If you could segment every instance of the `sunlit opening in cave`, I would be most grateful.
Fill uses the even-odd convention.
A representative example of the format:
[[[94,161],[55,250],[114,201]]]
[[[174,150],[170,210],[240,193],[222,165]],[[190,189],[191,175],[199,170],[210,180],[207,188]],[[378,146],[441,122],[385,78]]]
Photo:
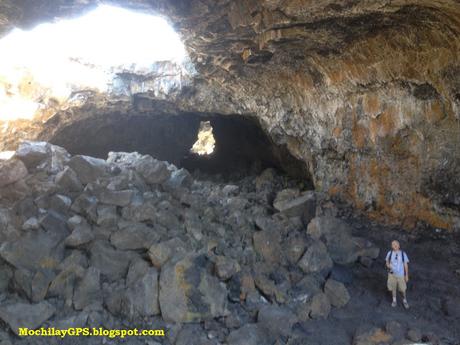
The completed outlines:
[[[16,29],[0,41],[0,120],[10,120],[33,117],[36,111],[49,99],[60,101],[67,99],[74,90],[88,89],[106,93],[112,86],[114,77],[117,73],[138,73],[149,74],[153,64],[162,61],[168,61],[181,66],[187,57],[185,49],[178,35],[164,18],[110,6],[102,5],[81,17],[40,25],[29,31]]]
[[[194,144],[190,151],[193,153],[200,155],[209,155],[214,152],[215,144],[216,142],[213,133],[213,129],[209,121],[201,121],[197,140]]]

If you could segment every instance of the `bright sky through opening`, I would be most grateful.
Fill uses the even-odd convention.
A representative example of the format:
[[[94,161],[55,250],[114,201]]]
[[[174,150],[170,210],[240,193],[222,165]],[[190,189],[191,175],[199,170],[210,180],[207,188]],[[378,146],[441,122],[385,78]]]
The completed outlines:
[[[113,69],[126,69],[130,71],[148,72],[153,63],[160,61],[172,61],[179,64],[183,63],[187,55],[179,36],[163,18],[107,5],[102,5],[94,10],[78,18],[40,25],[29,31],[16,29],[0,41],[0,120],[31,117],[40,105],[34,100],[51,96],[57,99],[64,99],[69,96],[74,87],[86,87],[105,91],[113,76]],[[40,84],[40,88],[33,87]]]

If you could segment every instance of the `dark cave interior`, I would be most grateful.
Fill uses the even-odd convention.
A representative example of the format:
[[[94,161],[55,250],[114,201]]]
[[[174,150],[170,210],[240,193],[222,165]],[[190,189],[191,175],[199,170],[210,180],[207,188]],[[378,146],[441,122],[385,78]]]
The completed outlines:
[[[301,181],[312,187],[310,175],[305,164],[291,155],[285,146],[275,145],[266,134],[256,119],[247,116],[186,113],[177,115],[157,114],[128,115],[118,114],[108,114],[75,122],[59,130],[50,141],[54,144],[65,147],[70,153],[87,155],[106,159],[109,151],[131,152],[136,151],[142,154],[148,154],[158,159],[167,161],[191,171],[211,175],[218,175],[230,179],[258,173],[267,168],[273,168]],[[209,120],[216,141],[214,151],[208,155],[199,155],[190,151],[197,139],[200,123]]]

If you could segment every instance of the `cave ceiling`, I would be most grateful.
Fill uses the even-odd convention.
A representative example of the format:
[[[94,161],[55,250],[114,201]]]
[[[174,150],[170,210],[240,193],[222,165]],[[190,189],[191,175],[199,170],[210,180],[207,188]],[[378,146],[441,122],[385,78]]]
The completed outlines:
[[[249,115],[256,116],[273,141],[286,146],[293,155],[305,162],[313,178],[316,189],[348,201],[373,219],[410,228],[421,223],[440,228],[455,229],[460,227],[460,124],[460,2],[453,0],[425,1],[311,0],[170,0],[108,1],[104,3],[164,16],[175,28],[184,42],[195,72],[185,80],[182,87],[163,94],[154,89],[133,87],[137,79],[130,75],[121,76],[131,87],[121,96],[82,91],[80,103],[47,104],[44,111],[32,121],[20,121],[6,125],[1,135],[2,149],[11,149],[23,138],[49,140],[63,127],[98,114],[123,113],[127,114],[148,113],[176,114],[188,112]],[[0,4],[0,34],[5,35],[14,27],[29,29],[40,23],[81,15],[103,2],[84,0],[2,0]],[[144,36],[148,45],[148,33],[138,33]]]

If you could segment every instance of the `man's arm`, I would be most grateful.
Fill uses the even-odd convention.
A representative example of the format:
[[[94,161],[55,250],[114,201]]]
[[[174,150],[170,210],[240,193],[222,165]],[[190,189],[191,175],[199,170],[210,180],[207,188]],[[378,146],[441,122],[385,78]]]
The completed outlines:
[[[390,260],[391,256],[390,253],[392,252],[388,252],[386,258],[386,267],[390,269],[391,269],[391,265]]]
[[[407,282],[409,279],[409,274],[408,263],[406,263],[404,264],[405,276],[405,281]]]

